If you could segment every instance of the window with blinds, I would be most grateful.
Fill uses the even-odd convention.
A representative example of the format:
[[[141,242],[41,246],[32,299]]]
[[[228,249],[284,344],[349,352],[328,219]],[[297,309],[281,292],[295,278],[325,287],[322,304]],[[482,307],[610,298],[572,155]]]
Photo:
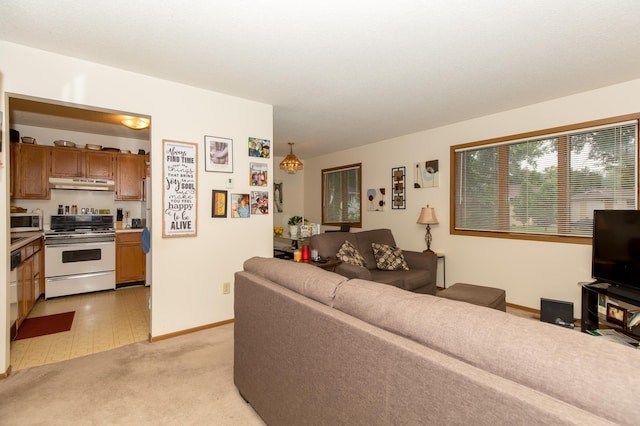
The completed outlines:
[[[452,162],[454,166],[454,181],[452,185],[452,207],[454,214],[452,233],[546,240],[562,240],[567,237],[576,237],[572,242],[587,242],[592,233],[593,211],[599,209],[636,209],[638,189],[637,165],[638,116],[627,116],[556,129],[452,147]]]
[[[361,163],[322,170],[322,225],[349,225],[353,227],[361,227]]]

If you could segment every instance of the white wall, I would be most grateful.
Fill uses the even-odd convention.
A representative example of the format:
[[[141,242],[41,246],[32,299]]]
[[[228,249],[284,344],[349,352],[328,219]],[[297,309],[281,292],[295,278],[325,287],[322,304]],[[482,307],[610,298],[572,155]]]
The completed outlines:
[[[399,247],[423,251],[425,227],[416,223],[421,208],[427,204],[435,208],[440,224],[432,227],[433,242],[432,249],[446,254],[447,285],[462,281],[506,289],[507,302],[538,309],[541,297],[570,301],[574,303],[574,314],[579,317],[581,303],[578,282],[590,280],[591,245],[584,245],[459,236],[449,235],[450,215],[449,201],[451,164],[450,159],[450,146],[458,144],[638,112],[640,111],[640,79],[625,83],[521,108],[379,142],[362,147],[305,160],[305,193],[314,195],[305,197],[305,213],[313,221],[320,221],[320,169],[362,162],[363,172],[362,189],[385,187],[390,192],[392,167],[407,166],[407,197],[406,210],[393,210],[389,207],[385,212],[370,212],[363,209],[363,229],[391,227]],[[441,176],[439,188],[413,189],[411,169],[416,161],[439,160]]]
[[[205,172],[203,160],[205,134],[234,139],[233,189],[228,192],[249,193],[249,162],[247,143],[249,136],[273,140],[272,106],[200,89],[0,41],[0,93],[0,111],[5,111],[7,93],[16,94],[147,115],[152,118],[151,159],[153,225],[152,234],[152,293],[151,336],[158,336],[233,318],[233,295],[222,295],[222,282],[233,282],[233,272],[240,270],[245,259],[255,255],[268,256],[272,255],[272,214],[247,219],[211,219],[211,189],[225,189],[225,180],[230,174]],[[198,143],[198,229],[196,238],[162,238],[162,139]],[[3,166],[0,172],[0,218],[6,225],[0,229],[0,241],[8,241],[8,174],[7,147],[9,138],[5,120],[3,126]],[[9,362],[8,309],[8,289],[4,288],[0,295],[0,321],[6,325],[0,328],[0,374],[7,369]],[[0,255],[5,261],[0,264],[0,277],[8,278],[7,244],[2,244]],[[272,171],[273,159],[265,160]]]

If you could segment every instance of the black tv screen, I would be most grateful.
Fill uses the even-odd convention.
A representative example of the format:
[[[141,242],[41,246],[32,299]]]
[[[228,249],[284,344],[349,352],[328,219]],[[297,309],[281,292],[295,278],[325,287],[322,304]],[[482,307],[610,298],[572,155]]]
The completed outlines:
[[[592,275],[596,280],[632,288],[640,289],[640,210],[594,210],[592,257]]]

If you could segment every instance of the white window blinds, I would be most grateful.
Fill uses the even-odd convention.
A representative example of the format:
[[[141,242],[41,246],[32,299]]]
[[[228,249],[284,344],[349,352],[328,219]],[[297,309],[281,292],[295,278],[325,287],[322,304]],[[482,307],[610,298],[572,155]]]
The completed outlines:
[[[588,128],[579,128],[569,131],[497,143],[454,149],[455,172],[454,177],[454,226],[456,230],[483,231],[502,233],[574,236],[591,236],[594,209],[635,209],[637,205],[637,120]]]

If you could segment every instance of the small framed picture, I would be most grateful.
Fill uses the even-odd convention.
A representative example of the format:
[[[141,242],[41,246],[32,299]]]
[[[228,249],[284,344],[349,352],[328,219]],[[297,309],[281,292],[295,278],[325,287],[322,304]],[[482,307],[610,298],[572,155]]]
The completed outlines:
[[[265,214],[269,214],[269,195],[268,191],[251,191],[251,215]]]
[[[268,164],[264,163],[258,163],[250,162],[250,186],[267,186],[268,174]]]
[[[250,157],[270,158],[270,140],[251,137],[249,137],[248,142],[248,153]]]
[[[212,190],[212,217],[216,218],[227,218],[227,190]]]
[[[250,199],[249,194],[231,194],[231,218],[250,218]]]
[[[607,321],[624,327],[626,328],[627,324],[627,319],[628,313],[627,309],[611,303],[607,303],[606,317]]]
[[[406,187],[405,183],[406,175],[406,167],[397,167],[392,169],[392,209],[406,209]]]
[[[233,140],[231,139],[212,136],[205,136],[205,171],[210,172],[216,172],[233,173]]]

